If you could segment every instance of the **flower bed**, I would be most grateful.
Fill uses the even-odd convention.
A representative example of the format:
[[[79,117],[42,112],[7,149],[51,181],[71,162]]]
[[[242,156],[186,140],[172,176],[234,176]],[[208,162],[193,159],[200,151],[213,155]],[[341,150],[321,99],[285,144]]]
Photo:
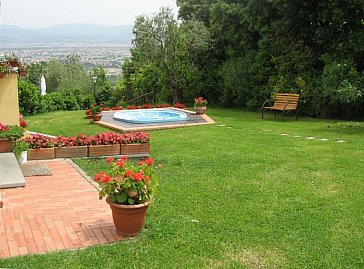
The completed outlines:
[[[105,156],[120,155],[120,147],[121,135],[116,133],[110,132],[106,133],[101,133],[94,136],[90,136],[88,140],[89,142],[89,156]]]
[[[59,136],[55,139],[55,158],[62,158],[83,157],[87,157],[88,155],[88,144],[89,144],[87,136],[83,134],[80,134],[75,137],[69,136],[71,137],[67,137]]]
[[[88,157],[100,156],[129,155],[139,154],[148,155],[150,154],[150,134],[145,132],[133,132],[121,134],[110,132],[106,132],[87,137],[85,134],[80,134],[75,137],[71,136],[67,137],[59,136],[55,138],[40,135],[36,135],[24,139],[29,144],[29,148],[28,152],[30,156],[29,159],[33,160],[59,158]]]
[[[30,137],[28,137],[24,139],[28,144],[29,145],[28,154],[28,159],[30,160],[34,160],[51,159],[55,158],[55,152],[54,148],[55,142],[54,138],[51,138],[47,136],[44,136],[37,134]]]

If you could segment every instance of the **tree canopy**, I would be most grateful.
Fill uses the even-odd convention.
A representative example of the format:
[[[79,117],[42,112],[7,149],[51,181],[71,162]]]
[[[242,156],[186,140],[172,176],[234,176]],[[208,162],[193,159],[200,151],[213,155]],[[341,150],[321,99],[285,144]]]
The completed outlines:
[[[207,84],[210,99],[217,100],[223,104],[256,108],[263,99],[273,95],[277,91],[289,91],[301,93],[305,112],[311,115],[319,115],[321,107],[328,106],[338,116],[343,115],[350,116],[363,114],[364,92],[363,86],[364,52],[364,3],[360,0],[335,0],[325,1],[307,0],[303,1],[293,0],[238,0],[177,0],[177,4],[180,8],[179,15],[183,21],[198,20],[202,21],[211,33],[212,48],[209,55],[209,60],[204,63],[205,72],[218,73],[214,80]],[[335,64],[349,66],[345,69],[352,70],[334,81],[328,82],[330,70]],[[344,103],[326,99],[329,95],[333,99],[348,100]],[[354,79],[352,73],[356,74]]]
[[[133,43],[135,47],[131,50],[132,56],[131,61],[124,64],[123,68],[123,72],[127,87],[126,91],[130,93],[128,97],[134,97],[151,91],[155,93],[159,99],[167,100],[175,102],[181,101],[187,97],[192,98],[197,90],[201,81],[199,75],[199,57],[207,50],[209,42],[209,33],[201,21],[191,20],[180,24],[174,17],[170,9],[166,8],[162,8],[160,12],[152,17],[142,16],[137,17],[133,30],[135,37]]]

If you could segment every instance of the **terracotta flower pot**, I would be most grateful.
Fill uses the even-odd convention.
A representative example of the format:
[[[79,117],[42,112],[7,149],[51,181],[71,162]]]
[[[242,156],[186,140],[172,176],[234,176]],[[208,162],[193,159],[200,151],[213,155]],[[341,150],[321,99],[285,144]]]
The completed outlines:
[[[196,114],[199,115],[203,115],[205,113],[206,107],[195,107]]]
[[[0,138],[0,153],[11,152],[13,145],[12,141],[10,139],[6,138]]]
[[[9,63],[12,67],[18,67],[19,65],[18,61],[12,60],[10,60]]]
[[[96,114],[94,114],[92,115],[93,121],[100,121],[102,117],[102,114],[100,113]]]
[[[123,205],[117,204],[112,202],[107,199],[107,203],[109,204],[112,211],[113,220],[116,228],[119,234],[123,236],[127,236],[129,237],[137,235],[141,230],[145,222],[146,212],[148,207],[152,200],[150,200],[142,204],[132,205]]]
[[[19,72],[19,76],[24,77],[27,75],[27,71],[25,70],[20,70]]]

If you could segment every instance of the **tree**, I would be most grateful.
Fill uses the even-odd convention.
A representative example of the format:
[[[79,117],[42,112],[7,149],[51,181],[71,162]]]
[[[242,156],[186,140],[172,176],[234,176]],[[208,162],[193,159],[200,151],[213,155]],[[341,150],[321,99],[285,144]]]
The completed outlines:
[[[41,76],[44,75],[47,68],[47,63],[42,61],[42,62],[35,63],[29,66],[31,67],[27,69],[27,80],[33,84],[35,85],[39,85],[40,83]]]
[[[199,78],[197,65],[198,59],[202,52],[207,50],[209,42],[209,34],[206,28],[201,22],[192,20],[181,24],[174,19],[171,10],[162,8],[160,12],[151,18],[144,16],[139,16],[136,20],[134,27],[135,38],[133,42],[134,46],[132,53],[131,63],[124,64],[124,76],[126,79],[127,87],[132,87],[134,91],[145,93],[152,90],[156,91],[159,97],[166,99],[170,99],[174,102],[181,101],[186,93],[193,91],[194,86]],[[144,76],[153,77],[152,83],[146,83]]]
[[[93,71],[93,76],[97,76],[96,87],[96,103],[105,102],[103,103],[108,102],[112,94],[112,90],[111,85],[106,76],[105,69],[101,66],[98,67],[100,68],[94,68]]]
[[[52,60],[48,63],[45,76],[47,84],[47,91],[51,92],[61,90],[77,90],[83,93],[90,93],[93,91],[92,78],[88,75],[80,62],[79,56],[75,55],[69,55],[64,63],[59,60]]]

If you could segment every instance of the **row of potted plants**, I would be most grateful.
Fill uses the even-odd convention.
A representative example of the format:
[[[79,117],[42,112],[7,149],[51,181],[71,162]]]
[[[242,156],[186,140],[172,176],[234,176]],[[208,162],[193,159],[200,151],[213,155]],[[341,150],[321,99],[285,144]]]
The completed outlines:
[[[20,76],[26,76],[26,70],[28,66],[20,61],[19,58],[14,55],[10,55],[12,56],[7,56],[4,58],[0,58],[0,78],[3,78],[9,74],[13,72],[17,72],[19,75]]]
[[[32,160],[61,158],[84,157],[102,156],[121,155],[130,155],[137,154],[150,155],[150,134],[145,132],[133,132],[121,134],[110,132],[105,133],[100,133],[93,136],[87,136],[83,134],[80,134],[74,137],[72,136],[67,137],[61,136],[54,138],[37,134],[23,139],[29,144],[28,159]]]

